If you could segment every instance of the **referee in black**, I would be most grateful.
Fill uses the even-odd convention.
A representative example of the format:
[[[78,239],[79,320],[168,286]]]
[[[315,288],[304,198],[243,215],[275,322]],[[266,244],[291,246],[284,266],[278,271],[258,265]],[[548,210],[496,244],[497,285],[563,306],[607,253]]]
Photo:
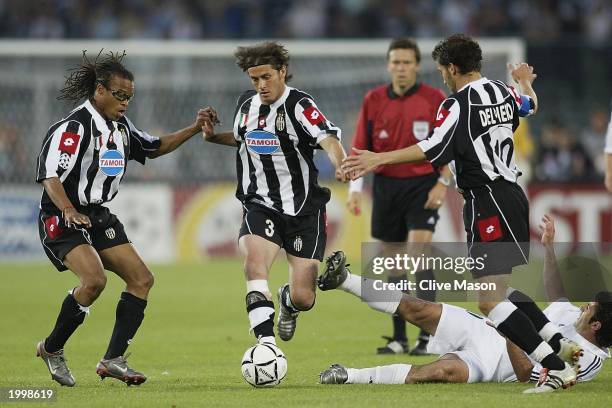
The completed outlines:
[[[531,66],[524,63],[509,66],[513,79],[520,85],[521,94],[501,81],[490,80],[480,74],[482,53],[478,43],[465,35],[455,34],[439,43],[431,54],[445,82],[452,93],[440,106],[436,119],[435,128],[431,137],[410,147],[390,152],[378,153],[355,149],[357,154],[346,159],[342,168],[357,178],[381,165],[429,160],[436,168],[455,160],[457,184],[465,199],[464,218],[469,255],[473,258],[489,254],[483,270],[473,270],[474,277],[480,282],[495,284],[497,290],[479,291],[479,308],[495,325],[498,330],[548,370],[547,382],[556,377],[565,385],[571,385],[576,379],[574,368],[560,359],[556,352],[538,333],[518,302],[504,301],[513,266],[529,263],[529,210],[527,198],[516,182],[521,173],[515,164],[513,134],[519,123],[519,117],[533,114],[537,109],[537,97],[531,86],[536,77]]]
[[[120,221],[103,204],[115,198],[129,159],[145,164],[146,158],[155,158],[171,152],[200,131],[206,121],[216,121],[216,113],[210,108],[200,109],[193,124],[161,138],[152,136],[136,127],[125,115],[129,103],[134,96],[134,75],[121,64],[125,53],[100,53],[94,60],[89,59],[84,52],[82,63],[69,74],[58,98],[77,102],[86,100],[70,112],[67,117],[52,125],[43,141],[37,164],[37,180],[44,188],[40,204],[39,227],[40,239],[47,257],[59,271],[71,270],[81,282],[64,298],[55,326],[49,335],[37,344],[37,355],[43,359],[54,380],[65,386],[75,386],[75,380],[66,364],[63,349],[68,339],[84,320],[90,306],[103,291],[107,280],[104,269],[115,272],[127,285],[118,302],[114,327],[106,353],[97,366],[97,373],[101,378],[112,377],[131,385],[140,385],[147,377],[128,366],[124,354],[143,320],[149,291],[155,279],[129,240]]]

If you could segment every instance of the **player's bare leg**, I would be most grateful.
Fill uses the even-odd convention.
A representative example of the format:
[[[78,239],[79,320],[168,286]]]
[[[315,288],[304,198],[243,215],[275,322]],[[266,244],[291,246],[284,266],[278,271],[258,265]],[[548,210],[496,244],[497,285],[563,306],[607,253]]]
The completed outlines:
[[[279,336],[282,340],[287,341],[291,339],[295,333],[299,312],[309,310],[314,306],[316,294],[316,289],[315,284],[320,262],[315,259],[302,258],[287,254],[287,259],[289,263],[290,277],[290,283],[285,285],[279,289],[278,295],[279,307],[278,330]]]
[[[275,343],[274,330],[274,305],[268,285],[268,275],[273,262],[280,249],[279,245],[269,241],[257,235],[250,234],[244,235],[239,239],[239,249],[244,261],[244,272],[246,280],[247,293],[246,298],[246,306],[250,324],[250,328],[254,333],[256,338],[261,342],[266,342]]]
[[[385,345],[377,348],[377,354],[400,354],[409,352],[408,340],[406,333],[406,321],[397,315],[391,315],[393,331],[392,336],[382,336],[386,341]],[[399,254],[401,254],[408,250],[407,244],[403,242],[381,242],[381,257],[392,258]],[[408,279],[406,270],[389,269],[387,278],[388,282],[397,284]]]
[[[63,348],[69,338],[84,320],[86,314],[90,312],[88,307],[95,301],[104,289],[106,282],[106,277],[102,263],[93,247],[84,244],[76,247],[69,252],[64,259],[64,264],[80,279],[80,285],[71,291],[63,303],[53,331],[45,340],[40,341],[37,345],[36,355],[43,359],[53,379],[63,386],[75,386],[75,380],[66,363]]]
[[[154,276],[147,267],[131,243],[127,243],[100,251],[100,257],[106,269],[111,270],[126,282],[126,289],[122,293],[116,309],[116,320],[108,347],[103,359],[97,364],[97,373],[101,378],[112,377],[124,382],[128,385],[139,385],[146,381],[145,375],[129,367],[126,360],[126,351],[141,324],[144,317],[144,311],[147,305],[148,294],[154,283]]]
[[[434,362],[423,365],[397,364],[360,369],[348,368],[338,364],[334,364],[320,374],[320,383],[325,384],[395,384],[434,383],[467,383],[469,376],[469,369],[466,363],[454,354],[446,354]]]
[[[433,236],[433,232],[425,229],[417,230],[410,230],[408,237],[408,253],[414,256],[421,256],[421,254],[427,255]],[[419,285],[419,282],[425,280],[434,280],[433,270],[428,269],[424,270],[416,271],[415,276],[415,280],[417,285],[416,294],[418,298],[431,302],[435,302],[436,294],[435,289],[431,290],[422,290]],[[427,346],[429,339],[429,333],[421,329],[415,345],[410,352],[411,355],[427,355]]]

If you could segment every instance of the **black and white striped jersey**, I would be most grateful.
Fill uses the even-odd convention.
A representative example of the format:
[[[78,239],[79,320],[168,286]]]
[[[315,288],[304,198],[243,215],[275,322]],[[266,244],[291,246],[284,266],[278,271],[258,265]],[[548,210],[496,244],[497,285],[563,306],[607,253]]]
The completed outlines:
[[[429,138],[418,143],[428,160],[437,168],[454,160],[458,188],[465,189],[480,187],[493,180],[502,178],[511,182],[516,182],[521,173],[514,160],[514,145],[513,134],[519,124],[519,118],[532,114],[535,106],[534,101],[528,96],[520,95],[511,87],[500,81],[492,80],[483,77],[466,85],[456,93],[448,97],[439,107],[433,132]]]
[[[572,340],[579,344],[583,349],[583,354],[580,358],[578,363],[580,367],[576,381],[588,381],[594,378],[602,368],[605,360],[611,357],[608,349],[600,348],[590,342],[580,335],[576,330],[575,324],[580,316],[581,310],[568,301],[559,299],[561,300],[552,303],[543,311],[548,319],[559,327],[561,333],[564,337]],[[538,363],[534,362],[534,366],[531,376],[532,380],[537,381],[542,366]]]
[[[331,198],[329,189],[319,186],[317,179],[318,172],[313,160],[314,150],[322,140],[330,136],[340,139],[342,131],[329,121],[317,107],[312,97],[297,89],[286,86],[283,95],[271,105],[262,104],[260,97],[255,91],[247,91],[240,96],[235,113],[233,130],[238,146],[236,158],[238,187],[235,196],[244,203],[249,202],[256,203],[290,216],[306,215],[315,213]]]
[[[125,115],[117,121],[106,120],[93,106],[89,100],[72,110],[67,117],[52,125],[43,141],[37,164],[37,182],[54,177],[59,177],[70,200],[75,207],[82,207],[92,204],[101,204],[112,200],[118,192],[119,184],[124,176],[128,160],[135,160],[144,164],[147,156],[158,149],[161,143],[159,138],[137,129]],[[58,210],[44,190],[40,205],[42,210],[51,213],[57,213]]]

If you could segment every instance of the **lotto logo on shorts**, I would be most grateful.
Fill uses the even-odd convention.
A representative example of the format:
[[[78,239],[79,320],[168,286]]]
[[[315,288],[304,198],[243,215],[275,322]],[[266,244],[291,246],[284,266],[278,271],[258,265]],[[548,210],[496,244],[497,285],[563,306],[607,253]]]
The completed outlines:
[[[270,155],[278,151],[280,147],[280,142],[277,136],[273,133],[261,130],[253,130],[255,131],[248,132],[245,137],[245,142],[247,147],[251,152],[262,155]]]
[[[502,237],[502,233],[500,221],[498,216],[494,216],[481,220],[477,222],[480,235],[481,241],[485,242],[492,241],[496,240]]]
[[[105,175],[110,176],[116,176],[120,174],[123,170],[125,161],[123,156],[120,151],[114,150],[108,150],[100,157],[99,162],[99,166],[101,170]]]

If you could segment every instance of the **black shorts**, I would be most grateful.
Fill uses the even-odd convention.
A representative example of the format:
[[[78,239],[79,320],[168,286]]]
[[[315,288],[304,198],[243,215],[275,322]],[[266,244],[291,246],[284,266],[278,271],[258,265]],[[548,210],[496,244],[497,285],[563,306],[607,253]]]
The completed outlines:
[[[409,230],[428,230],[433,232],[439,218],[438,211],[424,208],[429,192],[435,185],[439,177],[437,172],[423,176],[408,178],[392,178],[379,175],[374,175],[373,192],[373,205],[371,223],[371,232],[373,237],[384,242],[406,242]]]
[[[528,263],[530,235],[529,228],[529,206],[527,198],[521,187],[517,184],[503,180],[492,182],[480,188],[463,191],[465,202],[463,213],[469,254],[472,258],[483,257],[485,267],[479,270],[473,269],[472,273],[475,278],[492,275],[507,274],[511,273],[513,267]]]
[[[44,250],[48,258],[59,271],[64,271],[68,269],[63,262],[66,255],[73,249],[82,244],[91,245],[98,252],[115,246],[131,242],[126,235],[123,225],[118,219],[108,208],[101,206],[92,206],[79,209],[78,211],[89,217],[92,224],[92,228],[70,228],[66,226],[61,216],[47,214],[41,211],[38,222],[40,239]]]
[[[295,217],[282,214],[257,204],[247,203],[243,205],[243,221],[239,233],[239,237],[249,234],[257,235],[284,248],[287,253],[297,257],[303,258],[323,260],[326,243],[326,214],[324,206],[316,214]]]

